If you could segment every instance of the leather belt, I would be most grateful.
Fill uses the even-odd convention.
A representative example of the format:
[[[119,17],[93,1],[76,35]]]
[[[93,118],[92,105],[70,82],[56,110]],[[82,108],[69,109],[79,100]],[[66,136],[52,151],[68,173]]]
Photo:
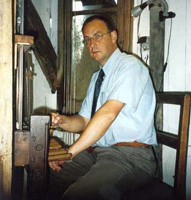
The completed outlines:
[[[138,147],[142,147],[149,148],[152,146],[144,143],[136,142],[137,141],[134,142],[120,142],[113,145],[114,146],[127,146]],[[86,149],[89,153],[91,153],[95,150],[96,146],[94,147],[90,146],[90,147]]]
[[[134,142],[120,142],[113,145],[116,146],[130,146],[139,147],[143,147],[148,148],[152,146],[144,143],[136,142],[137,141]]]

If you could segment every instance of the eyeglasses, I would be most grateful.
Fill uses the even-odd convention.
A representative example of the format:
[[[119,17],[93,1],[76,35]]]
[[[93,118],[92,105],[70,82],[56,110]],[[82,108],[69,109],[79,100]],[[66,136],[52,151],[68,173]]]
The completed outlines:
[[[101,40],[102,39],[104,35],[108,34],[113,31],[109,31],[109,32],[103,34],[99,33],[95,33],[93,37],[85,37],[83,41],[83,42],[85,45],[89,44],[91,39],[94,39],[96,42]]]

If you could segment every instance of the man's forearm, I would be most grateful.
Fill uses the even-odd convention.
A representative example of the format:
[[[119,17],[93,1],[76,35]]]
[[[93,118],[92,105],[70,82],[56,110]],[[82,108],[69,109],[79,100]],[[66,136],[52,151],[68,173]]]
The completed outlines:
[[[90,120],[86,119],[83,117],[79,115],[67,116],[63,115],[62,118],[63,118],[62,120],[63,122],[58,125],[64,130],[71,132],[77,133],[83,131],[87,125],[89,121]]]
[[[109,100],[111,101],[106,102],[95,114],[81,135],[75,143],[69,148],[69,152],[73,154],[73,156],[77,155],[80,152],[84,150],[93,144],[101,138],[105,133],[117,116],[121,110],[123,108],[124,104],[118,101],[114,100]]]

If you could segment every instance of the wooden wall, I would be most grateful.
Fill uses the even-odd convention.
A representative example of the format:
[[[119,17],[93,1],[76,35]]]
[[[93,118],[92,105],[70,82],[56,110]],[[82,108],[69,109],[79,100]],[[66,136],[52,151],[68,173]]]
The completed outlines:
[[[11,199],[11,193],[12,161],[12,126],[13,122],[12,121],[13,115],[12,111],[13,93],[12,95],[13,79],[13,47],[12,43],[13,39],[13,35],[12,12],[12,0],[1,0],[0,3],[0,199],[5,200]]]

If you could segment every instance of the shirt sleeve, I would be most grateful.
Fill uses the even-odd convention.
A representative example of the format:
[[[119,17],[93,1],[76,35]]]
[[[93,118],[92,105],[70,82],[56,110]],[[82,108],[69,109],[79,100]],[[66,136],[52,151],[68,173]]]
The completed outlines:
[[[124,103],[130,108],[136,109],[138,105],[142,95],[147,82],[149,76],[148,71],[145,67],[143,67],[141,63],[140,64],[139,62],[134,65],[126,67],[119,67],[120,69],[116,72],[115,76],[115,80],[111,90],[109,94],[108,99],[115,99],[120,101]]]

